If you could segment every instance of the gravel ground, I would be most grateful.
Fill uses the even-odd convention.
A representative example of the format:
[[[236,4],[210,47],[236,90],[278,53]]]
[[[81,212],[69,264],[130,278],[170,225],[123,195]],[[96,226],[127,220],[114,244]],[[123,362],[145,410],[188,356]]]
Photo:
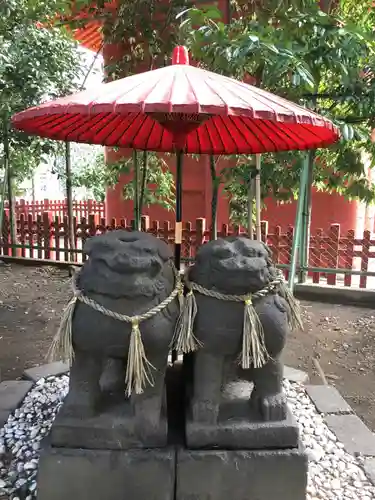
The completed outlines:
[[[68,390],[68,376],[41,379],[25,399],[22,406],[9,419],[4,428],[0,430],[0,500],[34,500],[37,494],[37,474],[40,445],[41,440],[46,436]],[[345,452],[343,446],[325,424],[322,415],[318,414],[302,386],[285,381],[284,386],[288,401],[299,424],[302,440],[305,446],[309,459],[308,485],[306,500],[373,500],[375,496],[375,487],[370,484],[361,468],[361,457],[356,458]]]

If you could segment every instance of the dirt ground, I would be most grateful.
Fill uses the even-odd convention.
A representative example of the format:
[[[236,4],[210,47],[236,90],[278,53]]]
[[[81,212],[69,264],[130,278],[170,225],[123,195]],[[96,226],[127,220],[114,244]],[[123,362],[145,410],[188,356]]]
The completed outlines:
[[[303,302],[306,331],[294,333],[290,336],[284,359],[288,365],[308,371],[314,384],[323,382],[313,361],[316,357],[329,383],[335,385],[341,393],[370,427],[375,431],[375,310],[328,304]],[[24,369],[44,362],[52,338],[58,327],[61,312],[70,297],[68,271],[44,267],[37,268],[31,267],[0,265],[0,380],[20,378]]]

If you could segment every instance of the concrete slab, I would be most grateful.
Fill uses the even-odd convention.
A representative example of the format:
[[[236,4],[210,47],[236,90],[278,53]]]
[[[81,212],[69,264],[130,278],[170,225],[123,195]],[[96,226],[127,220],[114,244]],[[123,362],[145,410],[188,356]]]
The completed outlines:
[[[20,405],[26,395],[32,387],[33,383],[29,381],[22,380],[18,381],[5,381],[0,384],[0,411],[9,410],[13,411],[15,409]]]
[[[175,449],[149,450],[125,450],[121,451],[73,449],[65,448],[48,448],[42,452],[39,464],[38,481],[38,500],[103,500],[107,498],[119,500],[174,500],[176,457]]]
[[[28,369],[24,371],[23,376],[26,379],[36,382],[42,378],[46,378],[50,376],[57,376],[62,375],[69,372],[69,365],[60,361],[51,363],[38,366]]]
[[[4,426],[7,421],[9,417],[12,412],[13,411],[7,410],[0,410],[0,428]]]
[[[375,457],[375,436],[361,420],[355,415],[326,415],[325,421],[330,429],[344,445],[346,451],[351,454]]]
[[[353,413],[353,409],[350,406],[340,394],[337,389],[331,386],[325,385],[306,385],[305,389],[311,399],[319,412],[327,414],[349,414]]]
[[[368,478],[372,483],[375,487],[375,458],[366,458],[364,462],[364,469],[366,474]]]
[[[296,369],[292,367],[284,366],[284,378],[292,382],[305,384],[309,381],[309,377],[308,373],[298,369]]]
[[[263,500],[306,500],[307,471],[307,459],[303,452],[297,449],[291,450],[251,451],[232,450],[228,451],[211,450],[207,451],[180,449],[177,455],[177,477],[176,500],[225,500],[230,499]]]

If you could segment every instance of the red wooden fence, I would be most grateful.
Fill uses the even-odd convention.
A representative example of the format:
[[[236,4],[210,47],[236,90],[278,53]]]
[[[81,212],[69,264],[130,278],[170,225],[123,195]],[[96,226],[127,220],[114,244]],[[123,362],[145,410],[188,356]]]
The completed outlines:
[[[328,231],[318,230],[311,235],[309,257],[309,277],[313,282],[331,285],[358,286],[362,288],[375,288],[375,241],[369,231],[364,231],[362,238],[356,238],[353,229],[342,235],[338,224],[332,224]],[[98,214],[91,214],[87,217],[74,217],[74,227],[76,251],[71,255],[68,242],[68,219],[66,215],[61,217],[50,212],[42,212],[35,217],[21,213],[17,219],[17,255],[28,258],[49,259],[83,262],[84,258],[82,248],[87,238],[115,229],[132,230],[132,221],[123,219],[107,221]],[[294,228],[290,227],[284,233],[279,226],[269,229],[267,222],[262,222],[262,238],[272,250],[275,263],[285,265],[289,264]],[[209,230],[204,219],[197,219],[195,223],[185,222],[183,226],[182,255],[184,259],[194,259],[197,248],[209,240]],[[174,225],[169,222],[150,221],[145,215],[142,219],[142,229],[164,240],[170,244],[174,243]],[[9,216],[5,213],[0,251],[2,255],[12,255],[10,243]],[[219,231],[219,237],[246,233],[242,229],[229,226],[224,224]],[[354,276],[344,270],[363,271],[361,276]],[[338,271],[332,274],[324,271],[329,268]]]
[[[27,217],[30,213],[34,217],[42,214],[45,212],[50,212],[54,216],[62,217],[68,214],[67,200],[55,200],[45,199],[42,201],[29,202],[23,199],[21,199],[15,202],[15,214],[18,219],[22,214]],[[87,217],[92,214],[99,215],[101,218],[105,216],[105,203],[94,201],[96,200],[89,200],[81,201],[73,200],[73,214],[80,219],[83,217]],[[8,202],[5,202],[5,209],[8,210]]]

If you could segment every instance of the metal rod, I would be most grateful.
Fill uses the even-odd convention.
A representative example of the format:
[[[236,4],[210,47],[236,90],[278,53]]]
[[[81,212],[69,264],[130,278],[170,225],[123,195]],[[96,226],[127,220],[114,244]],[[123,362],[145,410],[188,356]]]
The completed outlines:
[[[133,180],[134,194],[134,230],[139,231],[140,229],[140,225],[139,194],[139,170],[138,155],[136,150],[133,150],[133,158],[134,176]]]
[[[216,174],[216,168],[215,159],[214,155],[210,155],[210,169],[212,185],[211,211],[211,240],[217,240],[217,211],[218,195],[219,185],[218,178]]]
[[[303,214],[303,220],[302,227],[303,229],[301,237],[301,263],[300,282],[303,283],[307,280],[307,273],[305,269],[308,265],[309,261],[310,245],[311,220],[312,208],[312,186],[314,178],[314,174],[313,170],[314,168],[315,150],[309,151],[309,164],[308,175],[305,192],[305,198]]]
[[[75,240],[74,227],[73,200],[72,190],[71,169],[71,156],[70,143],[66,141],[65,146],[65,162],[66,184],[66,191],[68,214],[68,227],[69,245],[71,252],[71,258],[74,262],[75,258]]]
[[[300,181],[299,196],[298,200],[296,216],[295,221],[295,227],[292,246],[290,267],[289,282],[289,288],[293,292],[295,275],[296,274],[297,262],[298,247],[300,243],[301,226],[304,203],[306,190],[306,186],[308,175],[308,155],[306,155],[300,175]]]
[[[182,233],[182,179],[183,157],[183,152],[179,149],[176,154],[176,212],[175,235],[175,266],[178,271],[180,270],[181,262],[181,255]]]
[[[261,242],[261,175],[260,177],[261,170],[261,155],[257,153],[256,158],[256,166],[255,187],[255,191],[256,213],[256,239]]]

